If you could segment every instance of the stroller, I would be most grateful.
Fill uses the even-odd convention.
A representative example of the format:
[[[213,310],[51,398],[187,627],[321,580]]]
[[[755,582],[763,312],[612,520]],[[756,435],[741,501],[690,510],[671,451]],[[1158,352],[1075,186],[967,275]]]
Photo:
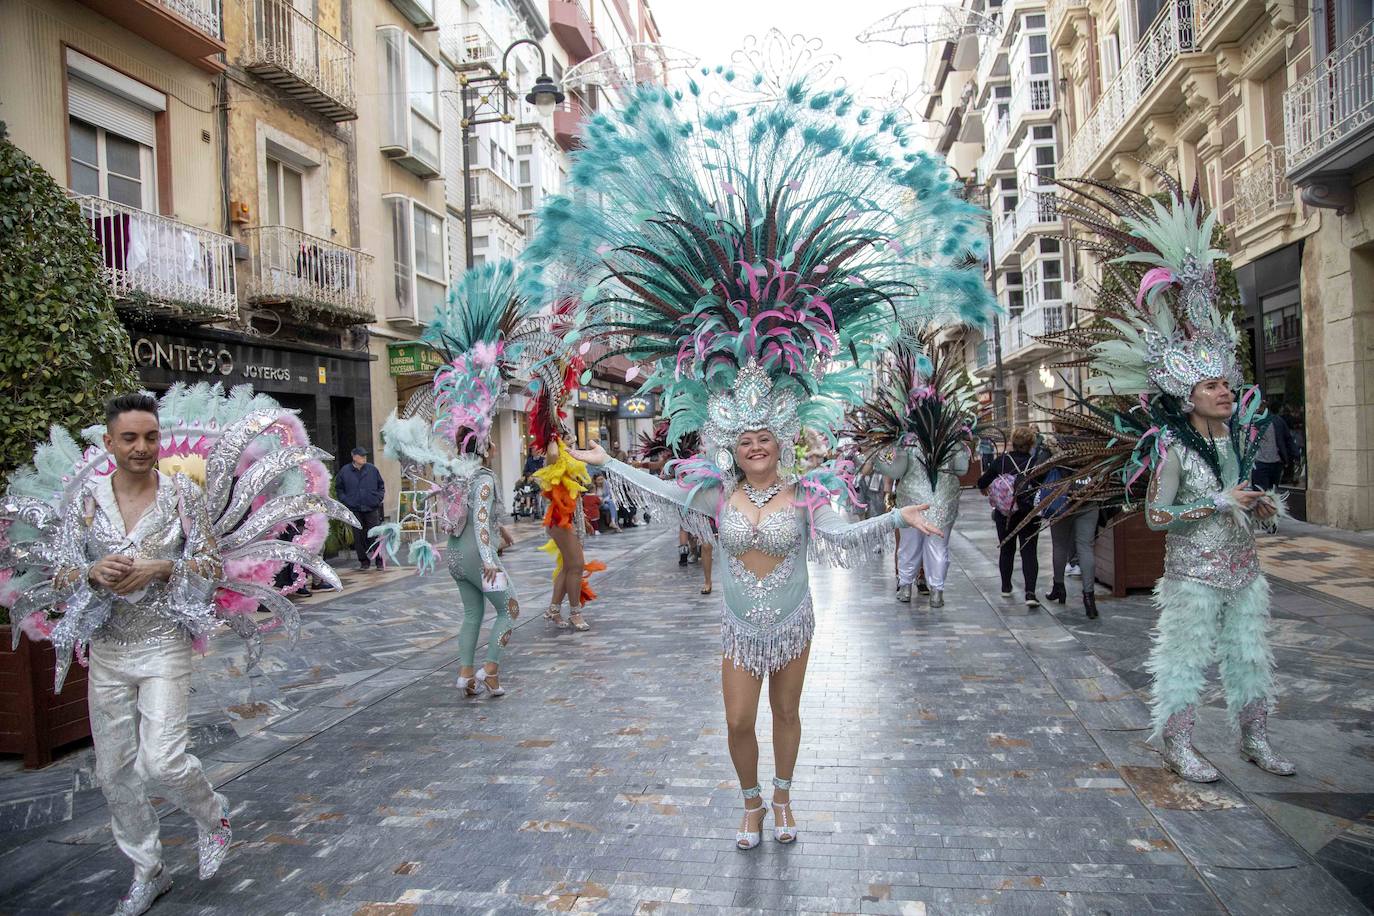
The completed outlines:
[[[540,500],[540,491],[538,485],[532,481],[525,479],[518,484],[515,491],[512,512],[513,518],[534,518],[539,516],[541,511]]]

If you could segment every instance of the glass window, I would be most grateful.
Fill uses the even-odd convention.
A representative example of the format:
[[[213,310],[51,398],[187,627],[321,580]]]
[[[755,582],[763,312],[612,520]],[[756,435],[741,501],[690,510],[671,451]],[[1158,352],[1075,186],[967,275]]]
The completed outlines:
[[[401,198],[393,198],[388,201],[392,211],[393,255],[394,267],[394,293],[397,307],[396,311],[402,314],[410,312],[412,308],[412,266],[411,223],[408,211],[410,202]]]
[[[400,150],[437,172],[440,166],[441,135],[437,64],[427,56],[418,44],[397,27],[389,26],[378,29],[382,53],[383,85],[387,101],[383,145]]]
[[[414,206],[415,269],[418,273],[432,279],[443,281],[445,272],[444,267],[443,222],[440,217],[418,206]]]
[[[1032,128],[1032,138],[1038,140],[1052,140],[1054,136],[1054,130],[1052,125],[1039,125]]]
[[[265,224],[286,226],[304,231],[303,176],[301,172],[269,156],[266,161],[268,208]]]
[[[1042,14],[1026,15],[1025,22],[1027,29],[1042,29],[1046,27],[1046,17]],[[1043,36],[1035,36],[1040,37],[1043,41]]]
[[[472,241],[474,249],[484,249],[488,246],[489,242],[488,236],[484,235],[474,235]]]
[[[1059,240],[1054,238],[1041,238],[1039,241],[1039,250],[1043,253],[1058,253],[1061,249],[1061,245]]]
[[[152,185],[147,179],[152,168],[152,149],[113,132],[72,117],[69,122],[71,189],[77,193],[98,196],[138,209],[151,209],[155,204]]]
[[[101,192],[98,146],[98,129],[77,119],[71,119],[69,131],[71,155],[71,171],[72,189],[78,193],[99,196]]]

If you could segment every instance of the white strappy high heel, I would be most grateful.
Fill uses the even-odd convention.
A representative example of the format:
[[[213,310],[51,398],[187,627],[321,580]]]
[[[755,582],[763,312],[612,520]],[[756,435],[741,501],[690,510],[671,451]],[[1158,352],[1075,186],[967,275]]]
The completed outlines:
[[[777,842],[783,844],[790,844],[796,841],[799,832],[797,828],[795,819],[791,813],[790,801],[785,803],[770,802],[773,811],[774,823],[774,837]],[[772,781],[776,790],[790,791],[792,784],[791,780],[786,780],[774,777]]]
[[[753,849],[761,844],[762,832],[762,825],[764,818],[760,816],[758,822],[758,829],[751,831],[744,829],[737,831],[736,840],[736,848],[742,851]],[[751,808],[746,805],[744,819],[741,827],[746,828],[751,824],[749,819],[757,813],[763,813],[767,809],[761,804],[756,808]],[[742,795],[745,800],[761,798],[761,786],[756,786],[742,790]]]
[[[477,679],[475,672],[472,676],[459,676],[456,681],[455,686],[459,689],[463,691],[465,696],[471,698],[479,696],[486,688],[484,679]]]
[[[499,678],[499,674],[493,675],[483,667],[479,681],[490,697],[500,697],[505,695],[507,691],[503,686],[492,686],[490,682],[491,678],[495,677]]]

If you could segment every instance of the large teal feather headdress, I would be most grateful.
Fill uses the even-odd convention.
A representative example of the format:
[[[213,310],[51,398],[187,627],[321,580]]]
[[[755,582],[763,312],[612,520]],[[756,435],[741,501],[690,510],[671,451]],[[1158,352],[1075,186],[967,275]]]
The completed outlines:
[[[584,316],[583,333],[612,339],[606,358],[622,354],[647,369],[645,389],[662,387],[672,440],[700,428],[709,457],[727,468],[734,437],[745,430],[769,428],[788,443],[803,427],[832,431],[842,422],[845,406],[861,399],[866,364],[903,321],[919,318],[980,323],[994,310],[977,259],[984,253],[983,212],[963,200],[949,167],[938,157],[910,149],[907,123],[900,115],[863,109],[845,90],[822,90],[798,81],[759,101],[760,76],[706,69],[681,92],[647,84],[636,89],[619,110],[598,113],[584,124],[583,149],[574,155],[569,195],[552,199],[540,213],[540,227],[523,257],[546,268],[533,294],[545,300],[570,295],[580,299]]]

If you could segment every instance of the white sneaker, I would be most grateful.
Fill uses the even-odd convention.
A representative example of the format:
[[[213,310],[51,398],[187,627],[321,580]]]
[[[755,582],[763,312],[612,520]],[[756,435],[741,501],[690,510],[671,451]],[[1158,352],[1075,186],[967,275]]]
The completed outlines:
[[[1076,564],[1067,564],[1065,571],[1065,575],[1072,577],[1081,577],[1082,573],[1080,567]]]

